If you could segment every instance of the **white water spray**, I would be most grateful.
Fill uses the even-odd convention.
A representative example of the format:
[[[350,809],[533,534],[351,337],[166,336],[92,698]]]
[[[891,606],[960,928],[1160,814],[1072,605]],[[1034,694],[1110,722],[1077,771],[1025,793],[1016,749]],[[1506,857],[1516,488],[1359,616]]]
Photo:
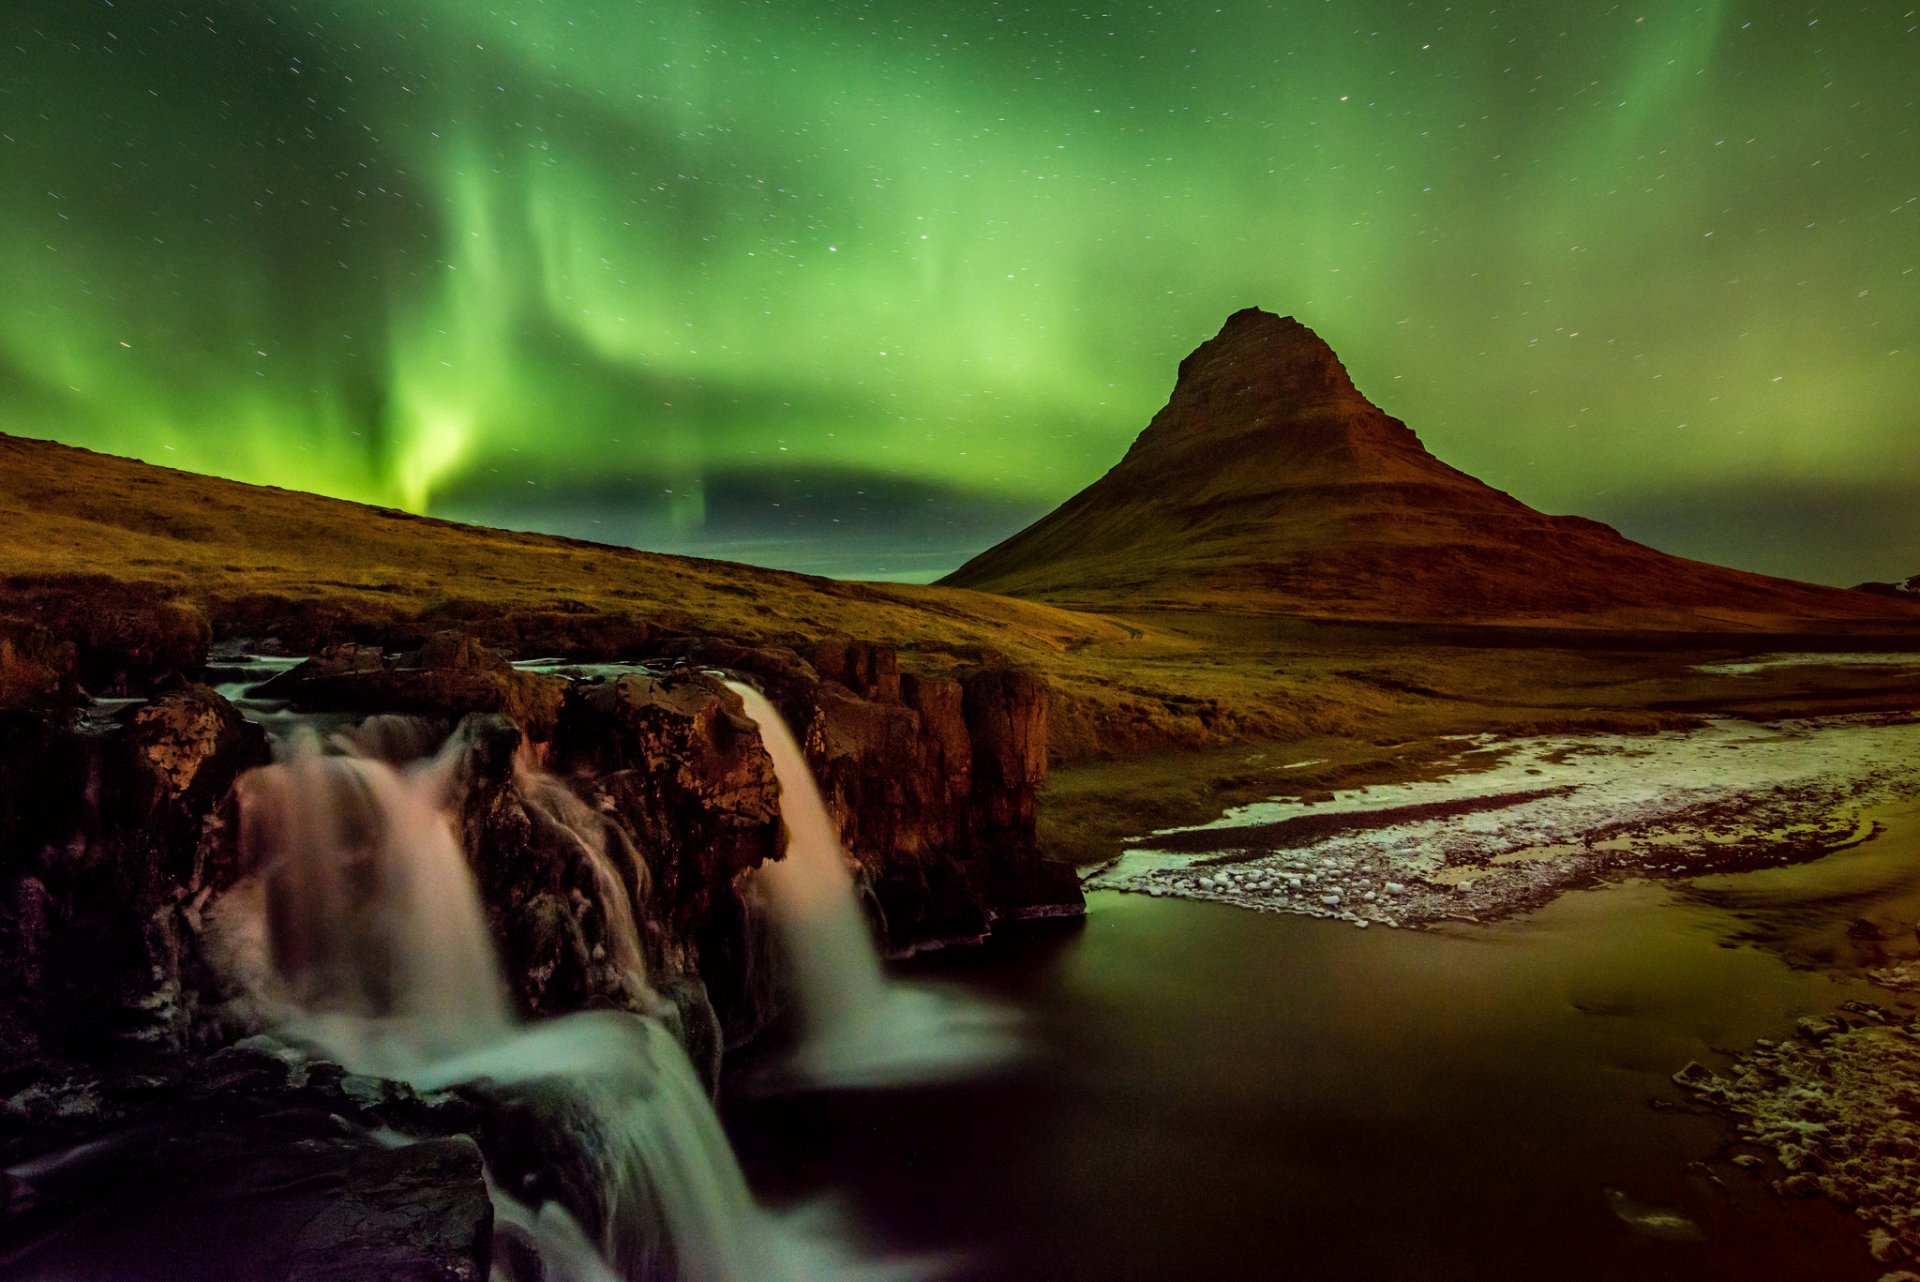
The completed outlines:
[[[949,989],[889,981],[855,892],[847,854],[805,756],[778,710],[759,691],[741,682],[728,681],[757,727],[774,766],[787,842],[783,858],[765,863],[754,874],[778,927],[799,1008],[803,1035],[790,1066],[799,1077],[818,1084],[846,1086],[918,1082],[963,1075],[1012,1056],[1019,1049],[1010,1014]]]

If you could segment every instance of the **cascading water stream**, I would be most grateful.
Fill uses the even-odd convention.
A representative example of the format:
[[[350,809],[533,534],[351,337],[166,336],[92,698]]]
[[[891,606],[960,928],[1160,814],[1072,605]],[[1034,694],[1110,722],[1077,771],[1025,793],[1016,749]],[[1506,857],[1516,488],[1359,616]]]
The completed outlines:
[[[653,1004],[653,994],[647,983],[633,894],[629,892],[629,877],[635,890],[644,895],[647,883],[645,866],[622,833],[605,823],[558,778],[522,764],[515,771],[516,792],[525,800],[528,818],[573,851],[576,858],[587,867],[595,883],[596,901],[607,920],[606,961],[631,1007],[639,1010]],[[617,842],[620,856],[618,861],[609,847]]]
[[[803,752],[781,714],[763,694],[743,682],[727,681],[757,725],[774,767],[787,839],[784,857],[763,864],[754,874],[778,928],[799,1010],[802,1037],[789,1063],[793,1074],[819,1085],[865,1086],[933,1080],[972,1073],[1017,1054],[1019,1044],[1010,1014],[967,997],[956,990],[892,981],[886,976],[868,924],[858,902],[846,850]]]

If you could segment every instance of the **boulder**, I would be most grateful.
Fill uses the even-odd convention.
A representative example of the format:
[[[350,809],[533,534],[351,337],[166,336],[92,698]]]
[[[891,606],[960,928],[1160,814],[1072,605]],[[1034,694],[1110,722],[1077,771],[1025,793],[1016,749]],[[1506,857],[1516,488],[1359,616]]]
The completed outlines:
[[[551,738],[566,688],[565,680],[542,674],[517,671],[496,652],[463,633],[445,632],[432,636],[415,652],[391,657],[377,647],[353,643],[332,646],[261,685],[255,692],[263,697],[287,699],[297,707],[312,710],[406,713],[442,716],[453,722],[471,713],[499,713],[513,718],[532,740],[543,742]]]
[[[179,887],[197,882],[203,853],[202,830],[241,773],[271,758],[266,734],[213,689],[192,685],[131,710],[115,738],[107,761],[110,774],[102,817],[107,825],[137,835],[134,874],[150,868]]]

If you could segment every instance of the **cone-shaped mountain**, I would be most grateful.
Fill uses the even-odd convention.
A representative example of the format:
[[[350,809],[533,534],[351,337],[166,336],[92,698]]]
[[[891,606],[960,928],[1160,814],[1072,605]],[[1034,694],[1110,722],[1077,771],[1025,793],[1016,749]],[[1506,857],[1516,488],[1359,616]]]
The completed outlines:
[[[1113,469],[1036,524],[978,556],[945,579],[944,583],[1095,609],[1203,609],[1374,619],[1534,622],[1543,620],[1655,627],[1755,627],[1888,616],[1886,604],[1864,605],[1860,594],[1742,572],[1662,554],[1583,517],[1550,517],[1436,459],[1406,425],[1363,397],[1330,347],[1298,320],[1246,308],[1181,363],[1172,396]]]

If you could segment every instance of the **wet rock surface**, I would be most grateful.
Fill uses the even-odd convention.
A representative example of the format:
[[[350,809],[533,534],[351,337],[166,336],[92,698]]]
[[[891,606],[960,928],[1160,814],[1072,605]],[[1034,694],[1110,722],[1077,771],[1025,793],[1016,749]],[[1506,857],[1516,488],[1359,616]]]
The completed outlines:
[[[13,712],[0,751],[0,819],[0,866],[5,879],[0,901],[0,977],[10,982],[0,997],[0,1046],[13,1053],[99,1054],[144,1047],[180,1049],[188,1039],[193,1003],[188,915],[227,820],[227,797],[236,778],[267,759],[267,737],[218,694],[204,687],[185,687],[96,724],[70,714]]]

